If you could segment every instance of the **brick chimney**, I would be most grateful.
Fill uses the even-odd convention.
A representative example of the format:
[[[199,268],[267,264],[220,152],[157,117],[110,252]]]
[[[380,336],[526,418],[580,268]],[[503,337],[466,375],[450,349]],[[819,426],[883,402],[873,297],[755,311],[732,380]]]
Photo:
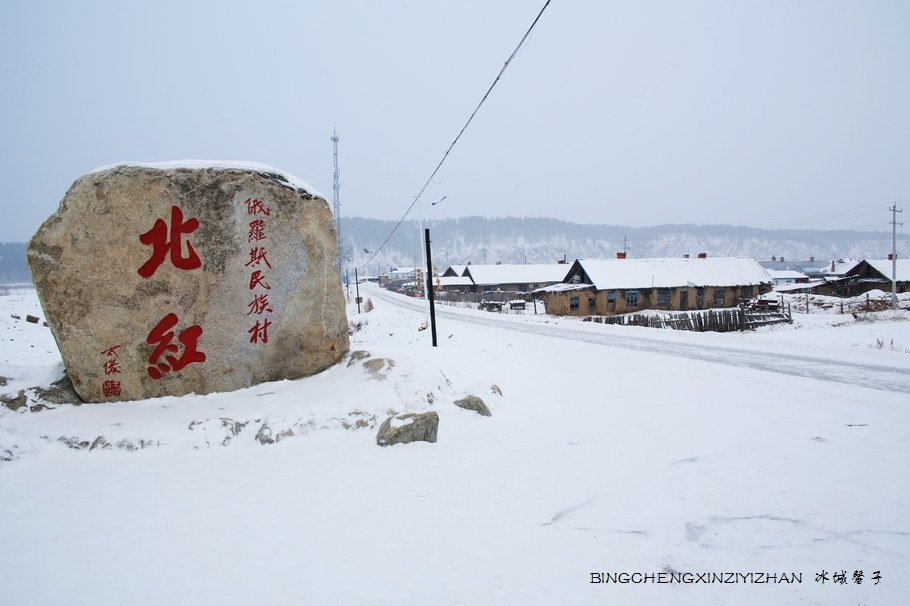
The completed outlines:
[[[616,252],[616,258],[619,259],[626,259],[626,252]]]
[[[697,254],[698,259],[706,259],[707,257],[707,253],[703,252]]]

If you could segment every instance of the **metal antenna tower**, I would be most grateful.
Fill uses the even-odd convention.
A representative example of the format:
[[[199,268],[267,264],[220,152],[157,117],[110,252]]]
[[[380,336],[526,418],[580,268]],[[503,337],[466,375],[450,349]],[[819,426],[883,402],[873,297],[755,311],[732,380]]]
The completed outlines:
[[[337,243],[337,257],[336,264],[340,269],[342,262],[341,217],[340,212],[340,174],[338,162],[338,144],[339,138],[335,129],[333,127],[333,133],[331,140],[333,143],[334,167],[333,198],[333,208],[335,219],[335,223]]]
[[[896,289],[897,277],[897,260],[896,237],[896,229],[898,225],[903,225],[903,223],[899,223],[896,221],[897,213],[902,212],[902,210],[898,210],[895,202],[893,206],[888,209],[892,212],[892,251],[891,255],[892,267],[892,280],[891,303],[891,308],[896,310],[897,304]]]

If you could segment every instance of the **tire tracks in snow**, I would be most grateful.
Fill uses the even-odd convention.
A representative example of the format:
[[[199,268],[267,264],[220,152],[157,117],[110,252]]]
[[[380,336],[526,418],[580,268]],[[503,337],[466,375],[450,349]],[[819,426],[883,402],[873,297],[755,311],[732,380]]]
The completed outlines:
[[[675,342],[638,336],[618,336],[614,334],[601,334],[565,326],[555,326],[512,321],[506,318],[456,312],[443,306],[436,306],[436,314],[450,320],[533,334],[635,351],[654,353],[724,365],[862,387],[889,392],[910,393],[910,371],[904,368],[863,363],[851,363],[825,357],[781,352],[772,353],[733,347]],[[369,294],[402,308],[423,313],[425,302],[386,291],[380,288],[370,287]]]

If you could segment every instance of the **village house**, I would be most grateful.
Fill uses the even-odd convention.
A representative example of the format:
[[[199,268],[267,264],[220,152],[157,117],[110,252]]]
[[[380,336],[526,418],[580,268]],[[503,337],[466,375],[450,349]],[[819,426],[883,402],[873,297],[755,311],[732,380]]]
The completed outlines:
[[[484,265],[466,265],[462,276],[470,279],[472,283],[471,292],[480,293],[488,291],[511,292],[529,292],[542,287],[562,282],[568,270],[567,264],[506,264]]]
[[[846,271],[840,280],[833,284],[835,294],[850,297],[860,295],[871,290],[881,290],[889,293],[892,288],[892,261],[888,259],[866,259],[857,263]],[[910,292],[910,259],[897,259],[896,264],[896,292]]]
[[[548,315],[612,315],[651,309],[679,311],[729,307],[735,307],[742,299],[749,299],[771,291],[773,282],[767,271],[752,258],[708,258],[702,253],[697,259],[683,258],[643,259],[577,259],[561,283],[538,290],[543,296]]]
[[[810,281],[808,276],[800,271],[790,270],[783,270],[767,269],[767,270],[773,281],[775,286],[778,286],[788,284],[805,284]]]

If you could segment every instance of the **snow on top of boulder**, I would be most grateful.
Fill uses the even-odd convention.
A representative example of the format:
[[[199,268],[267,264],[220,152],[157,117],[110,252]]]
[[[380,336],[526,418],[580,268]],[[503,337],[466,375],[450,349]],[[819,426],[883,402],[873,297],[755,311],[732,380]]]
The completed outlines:
[[[412,417],[400,417],[396,416],[391,419],[390,426],[394,428],[398,428],[413,424],[415,419]]]
[[[135,166],[162,170],[183,169],[206,169],[211,168],[244,170],[277,175],[287,182],[288,186],[297,189],[302,189],[310,194],[326,199],[321,193],[303,180],[284,171],[263,163],[248,161],[200,160],[177,160],[161,162],[144,162],[126,161],[100,167],[89,172],[96,173],[114,169],[120,166]]]

